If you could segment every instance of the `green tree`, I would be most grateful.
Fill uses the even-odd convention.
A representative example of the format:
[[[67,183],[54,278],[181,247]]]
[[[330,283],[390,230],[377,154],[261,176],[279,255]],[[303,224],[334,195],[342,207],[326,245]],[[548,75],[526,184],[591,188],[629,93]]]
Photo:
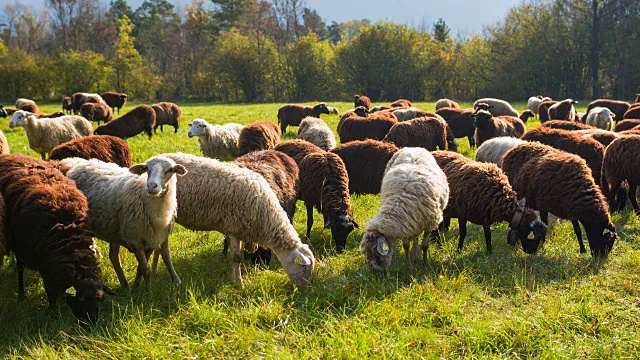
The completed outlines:
[[[109,12],[115,21],[119,20],[123,17],[126,16],[133,19],[134,14],[132,9],[129,5],[126,0],[110,0]]]
[[[304,8],[302,17],[304,22],[304,26],[305,26],[308,32],[315,33],[321,39],[325,39],[327,36],[326,24],[325,23],[317,12],[318,11],[308,8]]]
[[[55,61],[56,66],[59,70],[61,84],[64,94],[71,94],[79,91],[90,92],[99,92],[104,91],[107,87],[108,79],[111,75],[111,68],[103,56],[92,51],[78,52],[71,50],[58,56]]]
[[[435,40],[442,43],[446,42],[450,40],[451,40],[450,32],[450,28],[446,25],[445,21],[441,18],[439,18],[439,19],[433,26],[432,35]]]
[[[287,59],[295,84],[295,99],[298,101],[307,101],[325,98],[333,95],[330,93],[331,83],[333,79],[331,70],[334,59],[333,49],[325,42],[320,42],[316,34],[311,33],[310,35],[300,37],[290,44],[287,49]]]

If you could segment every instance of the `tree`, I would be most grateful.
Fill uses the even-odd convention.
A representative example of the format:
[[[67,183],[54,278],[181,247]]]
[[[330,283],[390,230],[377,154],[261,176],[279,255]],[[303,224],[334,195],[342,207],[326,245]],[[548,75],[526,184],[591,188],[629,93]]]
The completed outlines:
[[[110,3],[110,8],[109,12],[115,21],[120,20],[123,16],[127,16],[131,19],[134,15],[132,8],[129,5],[126,0],[111,0]]]
[[[91,51],[82,52],[78,52],[71,50],[57,57],[55,61],[55,66],[58,70],[63,91],[66,94],[71,94],[80,91],[98,93],[105,90],[107,86],[107,80],[111,73],[112,69],[102,55]]]
[[[307,101],[319,99],[332,96],[330,92],[332,77],[331,69],[334,58],[333,49],[325,42],[320,42],[316,34],[311,33],[310,35],[300,37],[290,44],[287,49],[287,59],[295,84],[295,99],[298,101]]]
[[[314,10],[308,8],[304,8],[303,15],[302,17],[304,22],[304,26],[306,27],[308,33],[311,32],[317,34],[320,39],[325,39],[327,36],[327,32],[326,25],[318,13]]]
[[[450,33],[450,29],[442,18],[438,18],[440,19],[433,25],[432,35],[435,40],[439,42],[444,43],[450,40],[451,40]]]

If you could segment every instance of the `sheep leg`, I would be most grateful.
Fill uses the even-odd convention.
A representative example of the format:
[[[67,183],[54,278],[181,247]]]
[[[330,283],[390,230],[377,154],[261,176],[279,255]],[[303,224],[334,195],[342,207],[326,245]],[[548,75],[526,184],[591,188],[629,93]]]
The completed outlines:
[[[139,284],[141,279],[144,278],[148,290],[150,290],[151,276],[151,271],[148,265],[148,259],[151,254],[152,250],[146,251],[142,249],[135,249],[134,254],[138,260],[138,264],[135,281],[134,282],[134,288],[137,288]]]
[[[43,161],[46,161],[46,153],[42,152],[44,153],[40,153],[41,157]]]
[[[411,267],[412,264],[411,257],[411,241],[408,239],[403,239],[403,248],[408,261]]]
[[[543,222],[547,225],[549,225],[548,222],[548,212],[544,211],[540,211],[540,217]]]
[[[473,136],[469,136],[467,137],[471,148],[475,147],[475,141]]]
[[[467,230],[466,226],[468,222],[464,219],[458,219],[459,227],[459,240],[457,248],[457,252],[460,253],[462,249],[464,244],[464,240],[466,236]]]
[[[628,180],[628,186],[629,188],[627,196],[631,203],[635,211],[636,215],[640,215],[640,208],[638,205],[637,199],[636,198],[637,182]]]
[[[168,245],[168,238],[161,246],[160,251],[163,261],[168,270],[170,275],[172,279],[176,284],[180,284],[182,282],[181,281],[176,272],[171,261],[170,257],[170,253]],[[157,250],[156,253],[157,254]]]
[[[241,275],[241,271],[240,264],[241,266],[242,255],[240,249],[240,241],[233,236],[228,236],[231,253],[232,259],[232,269],[231,274],[232,280],[237,284],[235,285],[242,290],[243,286]]]
[[[423,258],[422,257],[423,263],[424,264],[428,263],[427,262],[427,257],[428,253],[429,243],[434,236],[434,232],[439,244],[439,234],[438,229],[434,229],[430,234],[430,238],[428,240],[427,236],[427,232],[424,232],[421,246],[422,250]]]
[[[573,220],[572,223],[574,230],[575,233],[577,237],[580,249],[580,253],[586,253],[586,249],[583,243],[582,234],[582,232],[578,220]]]
[[[128,283],[120,262],[120,258],[119,253],[120,245],[114,244],[110,244],[109,253],[109,257],[113,266],[120,283],[123,288],[129,289],[129,285]]]
[[[286,132],[287,125],[283,122],[280,123],[281,132],[282,136],[284,136]]]
[[[483,225],[484,234],[485,238],[486,244],[487,253],[492,253],[491,233],[491,230],[490,226],[486,225]]]
[[[412,260],[416,262],[419,258],[419,253],[420,249],[419,242],[419,236],[416,236],[413,240],[412,256]]]
[[[174,134],[178,132],[178,127],[174,127]]]
[[[310,239],[310,235],[311,229],[313,225],[313,208],[312,204],[309,203],[305,203],[307,215],[307,230],[306,235],[307,239]]]
[[[18,297],[21,301],[25,298],[24,279],[24,266],[21,261],[17,260],[16,263],[16,267],[18,274]]]
[[[155,276],[157,273],[157,269],[158,261],[160,254],[160,250],[156,249],[157,250],[154,250],[152,265],[152,272]]]

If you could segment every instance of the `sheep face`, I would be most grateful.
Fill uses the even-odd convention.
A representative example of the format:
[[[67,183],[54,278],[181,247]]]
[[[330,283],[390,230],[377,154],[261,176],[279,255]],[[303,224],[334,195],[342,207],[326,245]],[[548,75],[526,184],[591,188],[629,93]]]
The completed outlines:
[[[474,118],[473,126],[476,128],[480,129],[487,128],[492,122],[492,116],[489,112],[484,110],[480,110],[475,114],[471,116]]]
[[[366,108],[362,106],[359,106],[355,108],[354,111],[356,114],[357,115],[361,117],[367,117],[368,115]]]
[[[329,220],[329,222],[323,227],[331,229],[332,236],[335,242],[336,248],[338,252],[342,252],[346,246],[346,242],[348,235],[352,232],[354,228],[359,228],[359,226],[350,216],[346,215],[339,215]]]
[[[361,244],[361,250],[364,255],[366,262],[375,273],[383,273],[387,271],[390,266],[393,257],[396,251],[396,240],[386,238],[380,233],[376,231],[367,231],[363,237]]]
[[[583,223],[586,233],[591,253],[594,258],[606,258],[613,247],[615,242],[618,238],[616,230],[613,224],[611,223],[604,227],[600,225]]]
[[[508,236],[508,243],[513,246],[519,241],[522,246],[524,252],[528,254],[532,254],[536,252],[539,247],[545,240],[548,229],[547,225],[543,223],[531,208],[525,208],[518,225],[510,230]],[[533,238],[529,238],[529,233],[533,233]]]
[[[34,116],[34,114],[23,110],[17,110],[13,115],[9,123],[9,128],[13,128],[26,125],[28,117],[33,116]]]
[[[159,197],[166,193],[169,184],[172,179],[174,174],[181,176],[185,175],[187,171],[183,165],[177,164],[172,160],[168,158],[159,156],[151,158],[145,163],[132,166],[129,170],[132,174],[141,175],[147,172],[147,181],[145,189],[150,196]]]
[[[475,105],[474,108],[475,111],[481,111],[479,110],[487,111],[492,108],[494,108],[494,106],[486,103],[479,103]]]
[[[330,112],[325,103],[319,103],[313,107],[313,111],[315,116],[319,118],[320,114],[330,114]]]
[[[105,293],[112,294],[114,293],[99,282],[92,281],[89,281],[78,284],[76,287],[76,294],[74,295],[67,293],[64,294],[64,299],[71,309],[75,317],[81,322],[93,324],[97,321],[99,315],[101,302],[103,302]]]
[[[206,133],[207,122],[205,120],[201,119],[194,119],[193,122],[187,125],[191,127],[190,128],[188,132],[188,137],[191,138],[193,137],[205,135]]]
[[[273,249],[281,263],[285,271],[293,283],[298,287],[302,287],[308,284],[314,270],[315,258],[308,245],[300,243],[297,247],[291,250]]]

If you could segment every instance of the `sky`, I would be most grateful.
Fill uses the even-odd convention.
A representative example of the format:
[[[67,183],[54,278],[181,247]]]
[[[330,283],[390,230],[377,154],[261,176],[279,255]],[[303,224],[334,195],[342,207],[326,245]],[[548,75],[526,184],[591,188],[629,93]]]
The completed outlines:
[[[392,0],[307,0],[307,6],[316,10],[327,23],[366,18],[373,21],[380,20],[388,20],[419,28],[421,24],[425,24],[429,27],[441,17],[452,30],[452,37],[459,35],[466,36],[473,32],[481,34],[484,25],[492,24],[503,19],[511,7],[520,3],[520,0]],[[32,6],[37,9],[43,8],[44,0],[18,0],[18,1]],[[168,0],[181,9],[192,0]],[[135,10],[144,0],[128,0],[130,6]],[[0,0],[1,7],[16,0]],[[109,0],[100,0],[106,4]]]

